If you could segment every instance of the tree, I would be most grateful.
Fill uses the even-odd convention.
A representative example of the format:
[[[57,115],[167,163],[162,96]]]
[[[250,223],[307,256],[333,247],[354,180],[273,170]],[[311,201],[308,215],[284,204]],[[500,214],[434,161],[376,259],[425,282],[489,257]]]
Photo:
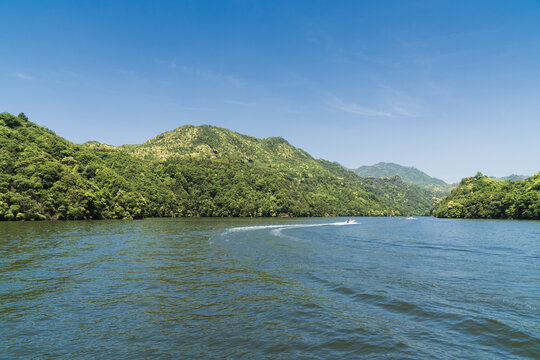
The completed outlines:
[[[20,113],[19,113],[17,117],[25,122],[27,122],[29,120],[27,116],[22,112]]]
[[[0,114],[0,120],[3,120],[6,126],[13,129],[14,128],[21,126],[22,124],[20,121],[20,119],[8,113],[4,113]]]

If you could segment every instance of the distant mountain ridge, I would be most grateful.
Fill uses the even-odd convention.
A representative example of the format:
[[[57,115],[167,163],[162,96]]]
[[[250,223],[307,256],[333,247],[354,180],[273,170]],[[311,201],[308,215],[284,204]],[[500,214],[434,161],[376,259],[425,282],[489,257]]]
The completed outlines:
[[[497,179],[502,180],[509,181],[513,181],[524,180],[530,177],[531,176],[525,175],[512,174],[507,176],[501,177],[497,177]]]
[[[362,166],[352,171],[363,177],[385,177],[398,176],[404,180],[404,181],[420,185],[448,185],[447,183],[440,179],[430,176],[414,167],[408,167],[393,163],[380,162],[370,166]]]

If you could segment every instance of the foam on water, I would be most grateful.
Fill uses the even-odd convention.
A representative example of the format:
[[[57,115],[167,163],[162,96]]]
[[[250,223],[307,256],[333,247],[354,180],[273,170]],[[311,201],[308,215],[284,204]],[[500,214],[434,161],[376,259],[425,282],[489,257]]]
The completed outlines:
[[[356,225],[360,224],[358,223],[336,222],[331,223],[327,223],[305,224],[290,224],[268,225],[251,226],[241,227],[237,227],[231,228],[226,230],[225,233],[229,233],[243,231],[250,231],[270,229],[279,229],[281,230],[291,228],[305,228],[309,227],[330,226]]]
[[[325,223],[291,224],[262,225],[251,226],[235,227],[226,230],[220,235],[225,237],[234,233],[240,233],[252,231],[259,231],[270,230],[270,234],[277,237],[286,238],[297,241],[301,240],[296,237],[289,235],[284,235],[281,231],[292,229],[299,229],[316,227],[333,226],[338,226],[357,225],[360,223],[348,223],[345,221],[338,222]],[[224,240],[228,242],[228,239]],[[212,241],[209,242],[212,244]]]

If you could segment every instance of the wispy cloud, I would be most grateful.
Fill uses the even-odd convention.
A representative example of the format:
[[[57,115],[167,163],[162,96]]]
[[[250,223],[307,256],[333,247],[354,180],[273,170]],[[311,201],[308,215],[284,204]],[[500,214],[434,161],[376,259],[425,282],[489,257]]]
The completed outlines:
[[[349,113],[366,116],[379,117],[395,117],[396,115],[391,112],[384,110],[379,109],[375,109],[361,105],[353,103],[344,103],[341,99],[335,98],[330,101],[329,105],[333,108]]]
[[[185,110],[190,111],[213,111],[213,109],[211,108],[198,107],[188,106],[177,105],[177,109]]]
[[[413,96],[408,92],[383,83],[379,83],[376,93],[382,104],[385,104],[388,111],[397,116],[406,117],[421,117],[426,115],[428,111],[428,107],[425,101],[417,96]]]
[[[154,59],[155,63],[159,64],[160,65],[164,65],[172,69],[176,69],[177,65],[177,61],[176,57],[171,60]]]
[[[186,74],[194,75],[198,77],[212,80],[226,82],[232,85],[237,86],[244,86],[247,84],[241,80],[233,75],[217,73],[209,70],[198,68],[200,67],[182,66],[182,72]]]
[[[233,100],[223,100],[222,102],[225,104],[231,105],[235,105],[243,107],[252,107],[257,105],[257,103],[250,102],[246,102]]]
[[[135,75],[135,71],[134,70],[130,70],[122,68],[118,69],[117,68],[116,72],[122,75],[132,76]]]
[[[246,85],[246,83],[237,77],[233,75],[216,72],[211,70],[205,69],[195,66],[190,66],[186,65],[180,66],[177,63],[177,59],[173,58],[172,60],[168,60],[154,59],[155,63],[160,65],[165,66],[175,71],[179,69],[182,73],[194,76],[205,79],[221,82],[225,82],[235,86],[242,87]]]
[[[277,113],[294,114],[298,114],[300,111],[294,108],[290,102],[277,98],[262,98],[255,102],[251,102],[234,100],[226,99],[220,102],[224,104],[246,108],[256,109],[259,111],[266,113],[274,112]]]
[[[20,79],[27,80],[31,80],[35,79],[31,76],[18,72],[13,72],[12,75],[13,76]]]
[[[293,108],[282,107],[284,108],[280,108],[276,109],[276,112],[280,113],[291,114],[299,114],[300,112],[300,111]]]

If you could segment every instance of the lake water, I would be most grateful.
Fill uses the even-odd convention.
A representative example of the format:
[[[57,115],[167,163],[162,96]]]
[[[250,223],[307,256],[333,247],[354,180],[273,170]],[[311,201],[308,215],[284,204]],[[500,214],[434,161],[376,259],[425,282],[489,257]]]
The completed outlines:
[[[138,221],[109,221],[0,223],[0,358],[76,358],[131,359],[147,358],[322,359],[365,358],[428,359],[497,359],[540,358],[540,222],[383,218],[356,218],[359,224],[343,225],[344,218],[312,218],[308,219],[150,219]]]

